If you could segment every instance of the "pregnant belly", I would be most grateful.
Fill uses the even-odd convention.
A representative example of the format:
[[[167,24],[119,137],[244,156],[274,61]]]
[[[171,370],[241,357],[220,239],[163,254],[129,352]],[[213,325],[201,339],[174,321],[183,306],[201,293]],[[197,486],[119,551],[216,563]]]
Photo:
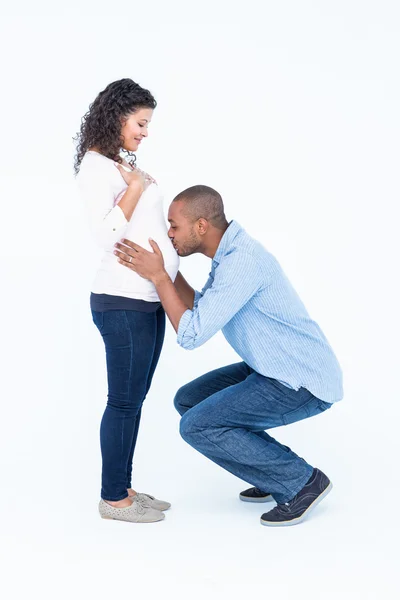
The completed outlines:
[[[149,242],[149,238],[153,239],[158,245],[163,255],[165,268],[173,281],[179,269],[179,257],[172,244],[167,232],[167,228],[164,222],[153,223],[129,223],[125,235],[126,239],[132,241],[147,250],[153,252]]]

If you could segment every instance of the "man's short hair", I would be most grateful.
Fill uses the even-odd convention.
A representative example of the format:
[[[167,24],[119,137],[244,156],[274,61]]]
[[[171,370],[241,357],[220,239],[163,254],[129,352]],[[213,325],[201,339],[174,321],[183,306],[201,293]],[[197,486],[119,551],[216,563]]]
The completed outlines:
[[[227,222],[224,211],[224,207],[222,197],[217,191],[210,187],[203,185],[196,185],[186,189],[180,193],[174,198],[173,202],[182,201],[184,204],[184,214],[194,222],[201,218],[205,219],[218,229],[222,229],[226,226]]]

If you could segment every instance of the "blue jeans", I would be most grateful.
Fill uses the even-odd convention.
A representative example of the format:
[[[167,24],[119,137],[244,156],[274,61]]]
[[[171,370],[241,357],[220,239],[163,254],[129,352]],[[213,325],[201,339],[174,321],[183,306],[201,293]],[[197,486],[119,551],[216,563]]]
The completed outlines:
[[[163,344],[165,331],[165,311],[161,308],[154,312],[148,313],[131,310],[112,310],[101,312],[92,311],[93,320],[101,334],[105,345],[108,383],[108,402],[101,422],[100,433],[102,460],[102,480],[101,497],[105,500],[118,501],[128,496],[127,488],[131,488],[132,462],[139,428],[142,406],[150,386]]]
[[[181,415],[180,432],[184,440],[201,453],[226,470],[263,491],[271,493],[278,504],[290,501],[305,486],[314,469],[305,460],[267,434],[265,430],[295,422],[321,413],[332,405],[315,397],[305,387],[295,391],[270,378],[260,375],[243,362],[212,371],[185,385],[177,391],[174,403],[176,408]]]

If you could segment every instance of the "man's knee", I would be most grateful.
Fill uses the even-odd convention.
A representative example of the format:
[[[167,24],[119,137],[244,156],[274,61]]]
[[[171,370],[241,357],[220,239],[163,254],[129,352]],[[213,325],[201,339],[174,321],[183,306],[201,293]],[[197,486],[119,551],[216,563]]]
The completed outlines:
[[[181,416],[185,413],[192,407],[189,401],[190,394],[189,390],[190,388],[190,384],[186,384],[179,389],[176,394],[174,400],[174,405],[176,409]]]
[[[188,443],[192,445],[194,437],[196,433],[196,429],[194,425],[193,419],[189,412],[183,415],[180,421],[179,429],[181,437]]]
[[[192,446],[196,448],[203,443],[204,439],[209,437],[218,428],[213,421],[213,415],[212,411],[205,411],[202,409],[198,411],[199,407],[194,407],[188,411],[181,417],[179,429],[181,437]]]

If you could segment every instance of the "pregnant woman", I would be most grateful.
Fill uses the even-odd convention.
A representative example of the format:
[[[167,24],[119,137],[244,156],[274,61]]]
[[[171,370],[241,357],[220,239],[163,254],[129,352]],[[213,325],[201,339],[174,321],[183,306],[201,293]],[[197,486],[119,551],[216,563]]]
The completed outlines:
[[[102,459],[102,483],[99,510],[101,517],[132,522],[153,522],[162,520],[170,504],[147,494],[137,493],[131,486],[133,457],[139,428],[142,404],[149,390],[164,340],[165,326],[165,315],[153,284],[119,264],[114,252],[114,244],[122,238],[129,239],[152,251],[148,238],[155,240],[162,251],[167,271],[174,282],[179,268],[179,258],[170,241],[164,216],[162,200],[156,182],[148,175],[135,167],[134,153],[148,134],[148,128],[156,102],[151,93],[130,79],[123,79],[109,84],[96,98],[83,118],[80,130],[76,137],[77,145],[75,168],[79,190],[87,209],[94,237],[103,250],[103,257],[92,287],[90,302],[93,319],[105,344],[108,385],[108,402],[101,422],[100,435]]]

